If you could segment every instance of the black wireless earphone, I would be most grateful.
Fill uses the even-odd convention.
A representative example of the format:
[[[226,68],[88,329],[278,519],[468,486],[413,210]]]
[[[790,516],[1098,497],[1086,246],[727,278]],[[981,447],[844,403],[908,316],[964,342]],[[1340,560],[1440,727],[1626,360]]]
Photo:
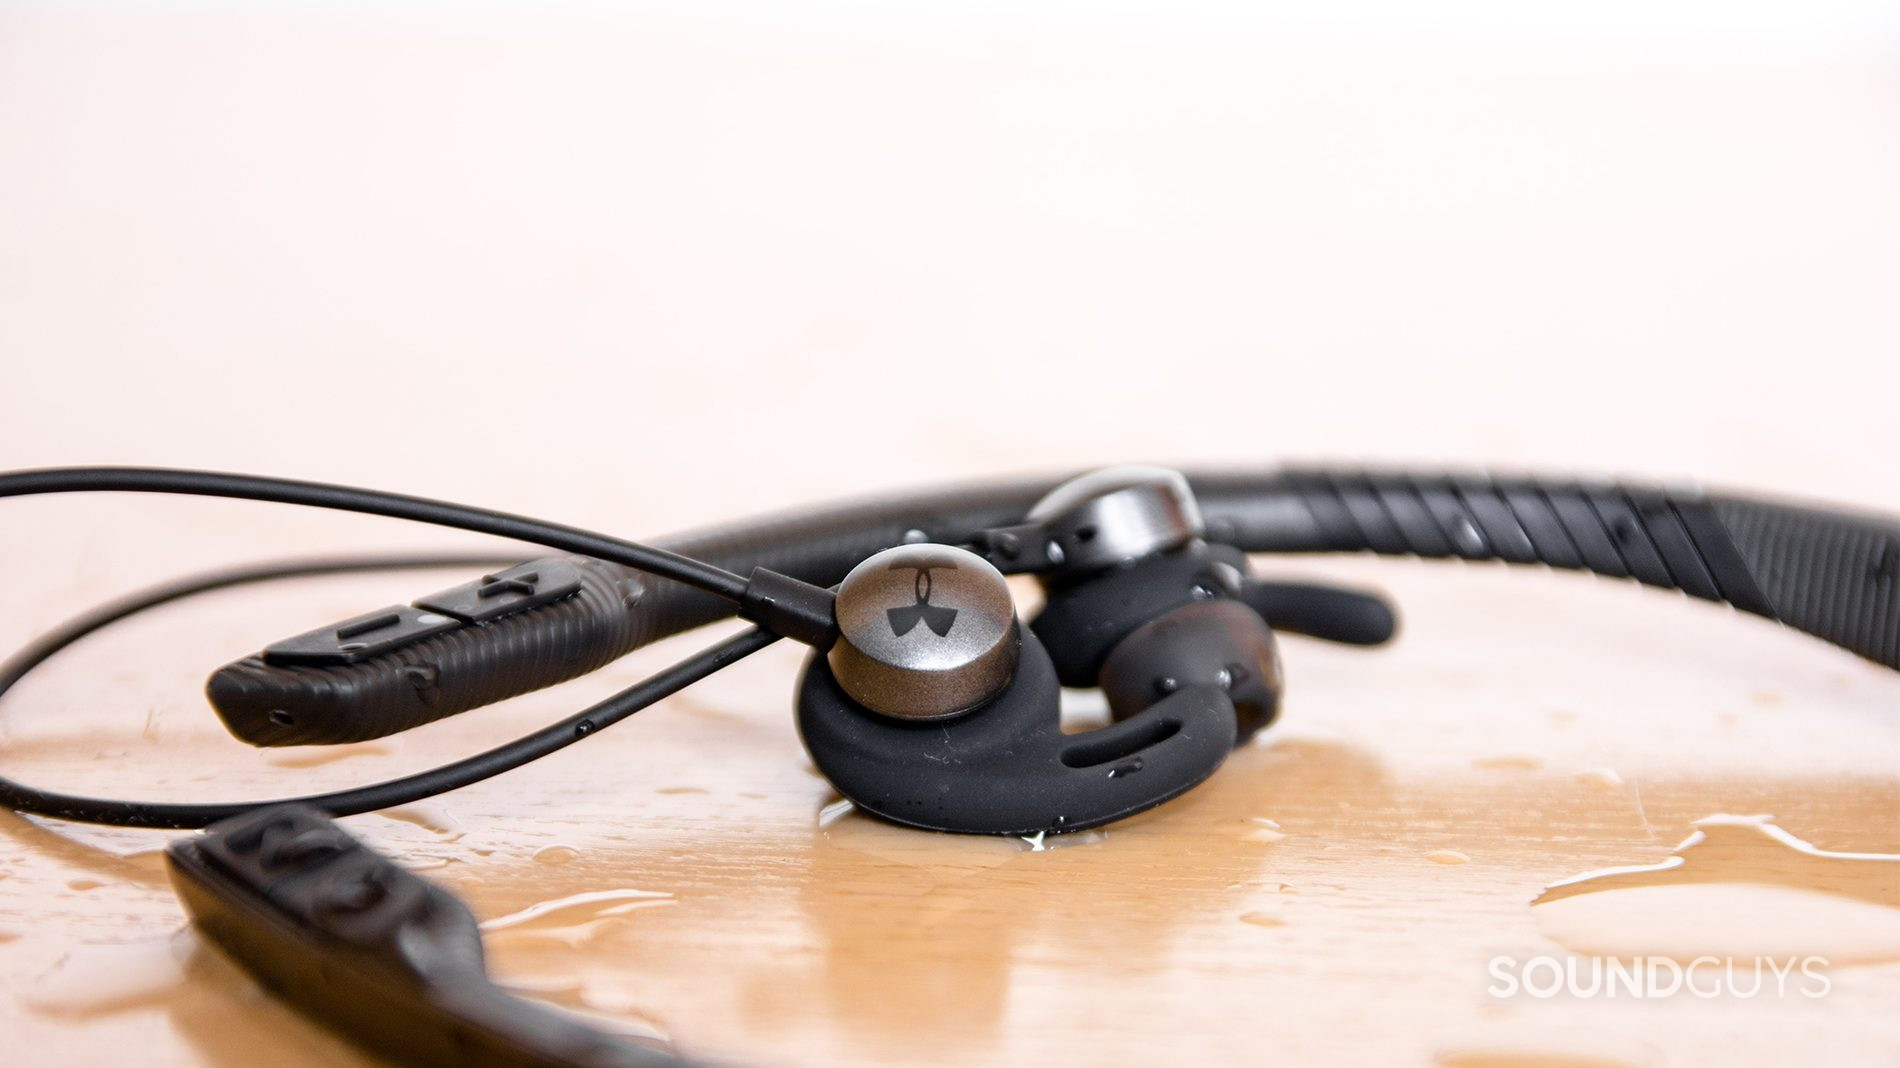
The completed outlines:
[[[499,512],[344,487],[218,473],[126,468],[75,468],[0,474],[0,496],[87,491],[184,493],[290,503],[405,518],[536,542],[566,553],[497,569],[482,578],[279,641],[212,674],[206,693],[231,733],[254,746],[333,744],[384,736],[584,674],[650,642],[736,613],[757,625],[562,722],[495,749],[406,779],[297,799],[336,816],[405,803],[495,775],[579,740],[784,636],[813,647],[797,689],[798,727],[816,765],[845,796],[879,817],[927,829],[992,834],[1058,833],[1106,824],[1188,791],[1276,715],[1283,679],[1274,630],[1377,645],[1395,632],[1393,612],[1378,596],[1324,586],[1256,581],[1247,553],[1358,552],[1546,564],[1674,588],[1794,626],[1885,665],[1900,669],[1900,524],[1892,519],[1700,492],[1557,480],[1322,470],[1183,475],[1167,469],[1124,467],[1072,478],[928,493],[683,537],[663,549]],[[101,608],[50,633],[0,665],[0,694],[70,643],[136,611],[211,589],[293,575],[471,563],[468,557],[390,557],[268,565],[183,581]],[[0,801],[15,810],[84,821],[155,827],[201,827],[275,802],[153,803],[59,795],[0,778]],[[1077,735],[1060,729],[1062,687],[1099,687],[1115,722]],[[1006,574],[1036,575],[1045,603],[1027,626],[1017,618]]]
[[[1026,631],[1018,625],[1002,572],[974,552],[918,544],[883,550],[852,569],[838,591],[839,639],[827,655],[811,657],[799,687],[799,728],[819,769],[857,805],[895,822],[939,830],[1026,835],[1094,827],[1151,807],[1198,784],[1276,714],[1282,673],[1269,619],[1281,589],[1249,579],[1244,553],[1210,545],[1186,478],[1161,468],[1116,468],[1066,482],[1036,504],[1020,529],[988,532],[979,540],[1012,566],[1032,565],[1044,585],[1045,605]],[[1377,597],[1340,590],[1301,586],[1304,599],[1288,620],[1313,632],[1372,644],[1388,639],[1394,627],[1391,611]],[[1073,736],[1061,731],[1059,696],[1061,687],[1098,687],[1106,696],[1114,725]]]

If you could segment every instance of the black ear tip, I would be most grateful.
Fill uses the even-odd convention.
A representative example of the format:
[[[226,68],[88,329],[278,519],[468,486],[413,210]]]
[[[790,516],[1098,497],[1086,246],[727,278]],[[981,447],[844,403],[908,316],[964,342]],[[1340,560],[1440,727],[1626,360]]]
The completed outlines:
[[[1243,741],[1274,719],[1284,682],[1272,632],[1259,615],[1237,601],[1221,598],[1184,604],[1146,623],[1122,640],[1108,657],[1099,680],[1116,720],[1126,719],[1157,703],[1170,693],[1193,686],[1209,686],[1225,694],[1236,718],[1236,740]]]

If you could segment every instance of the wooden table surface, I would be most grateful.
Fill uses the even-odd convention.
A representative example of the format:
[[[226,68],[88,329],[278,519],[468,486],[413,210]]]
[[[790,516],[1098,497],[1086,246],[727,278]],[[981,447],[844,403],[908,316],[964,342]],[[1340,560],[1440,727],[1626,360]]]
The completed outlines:
[[[126,461],[250,470],[431,494],[639,536],[910,485],[1138,459],[1259,464],[1322,456],[1690,478],[1900,510],[1890,444],[1900,380],[1900,98],[1893,26],[1836,20],[1663,24],[1353,26],[1216,9],[877,14],[834,4],[804,15],[744,5],[696,15],[682,9],[274,14],[13,11],[0,23],[0,466]],[[352,830],[463,897],[484,921],[493,972],[515,990],[713,1061],[755,1065],[1540,1064],[1891,1063],[1900,1058],[1900,677],[1795,633],[1670,594],[1544,570],[1308,557],[1259,561],[1264,572],[1376,584],[1401,606],[1402,640],[1374,653],[1287,638],[1284,719],[1193,794],[1103,831],[1035,842],[921,834],[853,814],[811,768],[788,716],[797,651],[777,647],[557,757],[430,802],[346,821]],[[91,639],[0,700],[0,770],[35,783],[152,798],[271,796],[371,780],[475,751],[564,714],[710,639],[691,634],[579,681],[387,740],[330,750],[252,750],[224,735],[200,697],[208,671],[277,637],[448,583],[420,574],[290,582],[166,608]],[[278,1005],[187,933],[159,855],[173,836],[0,815],[0,1035],[32,1063],[361,1064],[358,1054]],[[448,533],[253,504],[94,497],[6,501],[4,648],[103,598],[199,567],[320,551],[479,544]],[[1828,957],[1826,995],[1626,997],[1491,995],[1493,958],[1699,957]],[[1546,886],[1609,867],[1658,865],[1695,834],[1678,867],[1535,903]]]

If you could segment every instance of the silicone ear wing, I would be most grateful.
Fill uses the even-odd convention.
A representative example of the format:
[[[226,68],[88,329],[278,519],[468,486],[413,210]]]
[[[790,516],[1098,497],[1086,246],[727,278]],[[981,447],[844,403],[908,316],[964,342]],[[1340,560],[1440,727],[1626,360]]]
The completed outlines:
[[[950,720],[906,722],[879,715],[855,703],[840,689],[822,654],[807,660],[798,695],[798,725],[805,744],[819,770],[858,807],[895,822],[941,831],[1017,835],[1082,830],[1132,815],[1183,793],[1215,772],[1236,743],[1234,704],[1217,685],[1186,686],[1117,724],[1080,735],[1064,735],[1060,728],[1059,686],[1048,656],[1034,635],[1025,630],[1016,677],[1002,693],[974,711]]]
[[[1398,628],[1397,612],[1383,594],[1324,584],[1295,582],[1246,580],[1242,582],[1238,598],[1261,615],[1271,628],[1338,643],[1369,646],[1382,644],[1394,638]]]

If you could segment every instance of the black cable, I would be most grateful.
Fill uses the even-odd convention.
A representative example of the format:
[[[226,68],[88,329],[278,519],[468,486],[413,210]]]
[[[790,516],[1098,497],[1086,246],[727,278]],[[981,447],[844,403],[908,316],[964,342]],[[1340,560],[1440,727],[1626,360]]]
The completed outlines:
[[[0,776],[0,802],[15,811],[77,821],[139,827],[185,829],[201,827],[268,805],[294,801],[314,806],[339,817],[408,803],[466,786],[539,759],[617,722],[778,640],[778,635],[755,627],[710,647],[570,717],[498,747],[427,771],[353,789],[279,800],[202,803],[143,802],[70,795],[40,789]],[[257,565],[186,578],[123,598],[74,618],[18,652],[0,667],[0,697],[37,666],[80,639],[136,612],[197,594],[252,582],[325,574],[487,564],[496,558],[491,554],[420,554],[303,560]]]
[[[1358,552],[1546,564],[1678,588],[1790,624],[1890,666],[1900,666],[1900,528],[1892,519],[1746,498],[1566,479],[1501,479],[1430,472],[1264,469],[1189,473],[1212,539],[1252,553]],[[657,584],[640,606],[645,644],[734,614],[726,602],[744,602],[745,579],[669,552],[517,517],[414,498],[281,480],[146,469],[94,468],[0,474],[0,496],[79,490],[130,490],[249,497],[414,519],[556,545],[682,580]],[[670,539],[672,549],[735,569],[768,568],[822,587],[837,583],[856,562],[921,530],[933,540],[957,544],[984,530],[1021,522],[1024,512],[1055,485],[1053,477],[1014,482],[942,488],[793,513]]]
[[[209,496],[292,504],[391,517],[479,532],[529,542],[614,562],[704,590],[736,603],[744,602],[749,580],[712,564],[665,550],[577,528],[496,511],[418,497],[328,484],[266,477],[176,469],[116,467],[75,467],[31,470],[0,474],[0,497],[69,492],[141,492]]]
[[[405,495],[294,480],[190,470],[116,467],[75,467],[0,473],[0,497],[72,492],[142,492],[210,496],[310,506],[403,519],[475,531],[595,557],[680,582],[753,610],[749,579],[691,557],[618,538],[502,512]],[[572,717],[500,747],[429,771],[355,789],[295,799],[341,816],[410,802],[484,779],[537,759],[618,721],[776,640],[774,632],[755,629],[716,645]],[[210,590],[281,577],[464,563],[472,557],[438,555],[341,560],[313,560],[264,565],[191,578],[113,602],[56,628],[0,664],[0,696],[40,663],[86,635],[146,608]],[[76,820],[132,826],[198,828],[272,802],[191,804],[126,801],[55,793],[0,777],[0,802],[17,811]]]

